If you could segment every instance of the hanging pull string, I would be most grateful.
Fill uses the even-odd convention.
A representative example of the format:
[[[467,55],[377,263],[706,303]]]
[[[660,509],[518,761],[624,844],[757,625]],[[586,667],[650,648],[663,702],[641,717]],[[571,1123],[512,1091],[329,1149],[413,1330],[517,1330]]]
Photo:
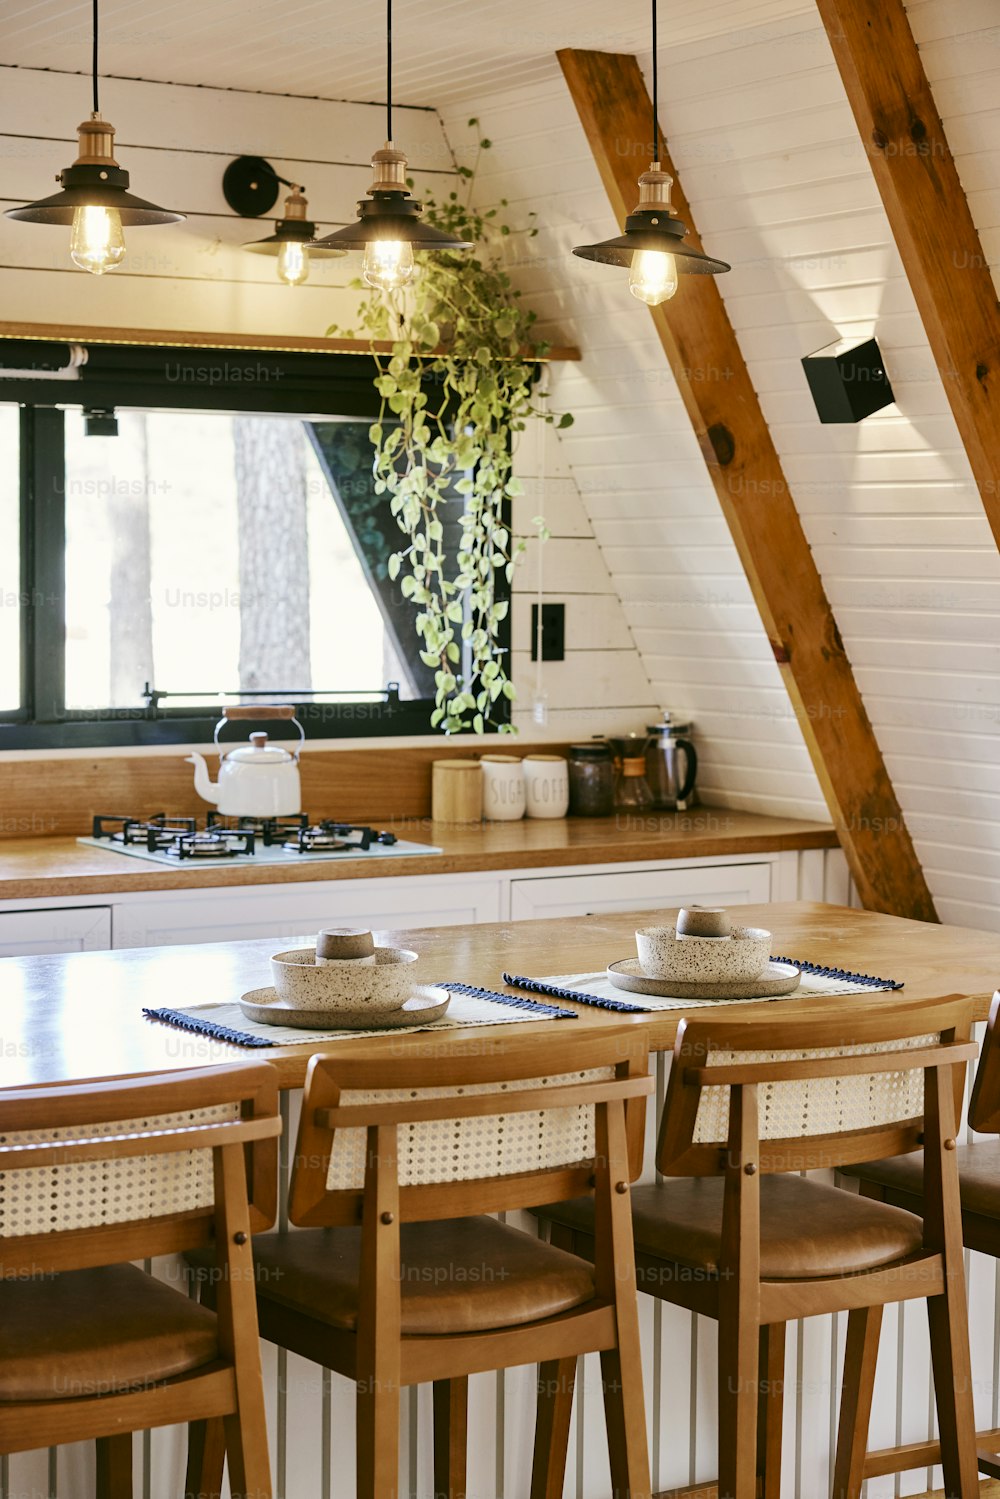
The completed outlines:
[[[652,152],[654,161],[659,161],[658,132],[658,48],[657,25],[657,0],[652,0],[652,43],[653,55],[652,124]]]
[[[94,115],[99,113],[98,57],[99,21],[98,0],[93,0],[92,9],[92,87],[93,109]]]
[[[387,35],[387,141],[391,142],[393,138],[392,119],[392,0],[387,0],[387,23],[386,27]]]

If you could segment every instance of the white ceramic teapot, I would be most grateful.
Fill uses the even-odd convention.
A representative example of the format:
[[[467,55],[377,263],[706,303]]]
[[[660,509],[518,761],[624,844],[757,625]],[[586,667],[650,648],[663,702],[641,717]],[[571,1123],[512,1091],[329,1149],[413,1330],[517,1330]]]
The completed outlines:
[[[221,753],[218,782],[211,782],[204,756],[195,752],[186,759],[195,766],[195,789],[202,798],[217,805],[220,814],[238,817],[269,818],[297,814],[301,809],[301,788],[298,763],[304,732],[292,706],[241,706],[225,707],[222,718],[216,726],[214,738],[218,744],[220,732],[227,722],[240,719],[289,721],[299,730],[300,740],[294,752],[269,743],[267,732],[252,732],[247,744]]]

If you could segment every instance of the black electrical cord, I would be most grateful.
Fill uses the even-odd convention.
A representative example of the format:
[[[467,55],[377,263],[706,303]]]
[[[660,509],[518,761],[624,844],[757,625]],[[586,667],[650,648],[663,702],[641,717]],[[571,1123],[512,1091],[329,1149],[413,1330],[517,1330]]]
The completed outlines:
[[[392,129],[392,0],[387,0],[387,141],[391,142],[393,138]]]
[[[658,134],[658,53],[657,30],[657,0],[652,0],[652,47],[653,51],[652,72],[653,81],[652,100],[652,152],[654,160],[659,161]]]
[[[95,115],[99,113],[98,59],[99,12],[98,7],[98,0],[93,0],[92,9],[93,22],[92,27],[93,36],[92,41],[92,81],[93,111]]]

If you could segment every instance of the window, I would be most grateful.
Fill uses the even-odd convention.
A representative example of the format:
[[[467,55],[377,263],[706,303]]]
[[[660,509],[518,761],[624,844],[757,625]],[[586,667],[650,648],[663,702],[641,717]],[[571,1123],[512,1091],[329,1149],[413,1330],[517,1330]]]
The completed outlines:
[[[374,493],[369,425],[377,410],[369,360],[355,359],[353,390],[330,391],[326,355],[322,399],[340,411],[317,411],[317,390],[290,391],[282,381],[250,390],[185,388],[180,402],[148,358],[178,351],[103,351],[146,362],[131,382],[99,370],[92,399],[63,383],[54,409],[48,381],[18,384],[24,450],[25,512],[34,528],[32,601],[25,611],[19,564],[18,409],[0,406],[0,580],[4,605],[0,621],[0,744],[156,743],[210,738],[222,692],[298,703],[307,735],[427,733],[433,700],[433,672],[421,662],[412,611],[388,576],[388,559],[400,538],[387,498]],[[24,692],[19,681],[19,616],[28,624]],[[280,394],[282,406],[300,402],[311,415],[258,409]],[[464,499],[457,494],[445,526],[458,538]],[[159,397],[156,404],[133,405],[137,394]],[[218,409],[242,395],[246,409]]]

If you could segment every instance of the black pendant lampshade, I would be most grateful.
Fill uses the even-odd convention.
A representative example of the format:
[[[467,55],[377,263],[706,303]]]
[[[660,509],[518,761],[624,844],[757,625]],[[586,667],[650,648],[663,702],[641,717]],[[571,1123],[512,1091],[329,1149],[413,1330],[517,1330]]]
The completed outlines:
[[[392,0],[387,0],[387,138],[384,146],[372,155],[373,180],[367,198],[358,201],[358,221],[323,238],[319,245],[342,250],[364,250],[363,277],[369,285],[387,291],[400,289],[410,282],[415,274],[414,251],[456,251],[470,248],[472,244],[421,222],[422,205],[412,199],[407,186],[407,160],[405,154],[395,148],[392,138]]]
[[[180,222],[185,215],[162,208],[129,192],[129,173],[119,166],[114,156],[114,128],[100,113],[98,83],[98,0],[93,0],[93,34],[92,67],[93,110],[89,118],[78,126],[78,159],[58,175],[61,191],[20,208],[7,210],[5,216],[14,220],[72,226],[70,255],[76,265],[99,275],[119,264],[126,253],[122,228]]]
[[[680,274],[719,274],[732,269],[728,263],[708,256],[693,246],[683,243],[689,229],[675,214],[669,198],[673,177],[661,170],[659,160],[654,160],[649,169],[638,178],[639,203],[626,220],[624,234],[595,244],[574,247],[573,254],[583,259],[630,268],[629,290],[641,301],[655,306],[674,295]],[[652,0],[653,83],[652,112],[653,142],[659,141],[658,113],[657,0]]]

